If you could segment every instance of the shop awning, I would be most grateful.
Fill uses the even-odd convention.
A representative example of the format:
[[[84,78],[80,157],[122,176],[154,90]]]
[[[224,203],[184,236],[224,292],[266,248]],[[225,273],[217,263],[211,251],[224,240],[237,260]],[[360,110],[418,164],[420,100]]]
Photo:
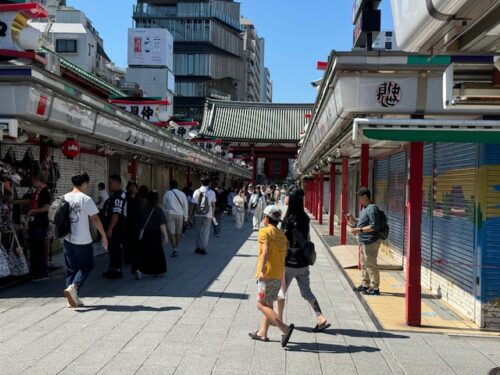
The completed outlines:
[[[450,142],[473,143],[500,144],[500,121],[482,120],[450,120],[428,119],[355,119],[353,122],[353,139],[354,143],[359,144],[369,142],[369,140],[379,140],[405,142]]]

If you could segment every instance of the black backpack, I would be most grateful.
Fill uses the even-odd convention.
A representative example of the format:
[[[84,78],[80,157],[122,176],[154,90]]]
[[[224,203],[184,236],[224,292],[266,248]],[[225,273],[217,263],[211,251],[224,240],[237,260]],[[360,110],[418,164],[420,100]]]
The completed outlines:
[[[61,239],[72,233],[71,232],[71,228],[70,215],[71,208],[69,202],[66,201],[63,196],[56,198],[49,208],[48,218],[51,225],[52,225],[54,237],[58,239]]]
[[[382,240],[387,240],[389,235],[389,229],[388,220],[386,214],[381,209],[377,207],[377,208],[379,215],[379,235]]]

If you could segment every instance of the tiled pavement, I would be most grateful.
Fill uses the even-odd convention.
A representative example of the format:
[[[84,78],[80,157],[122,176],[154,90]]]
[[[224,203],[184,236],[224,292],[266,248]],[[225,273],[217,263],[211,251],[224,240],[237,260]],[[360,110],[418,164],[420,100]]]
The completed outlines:
[[[248,231],[235,231],[231,222],[226,220],[222,238],[212,238],[208,256],[193,254],[194,232],[190,232],[183,242],[180,257],[168,260],[169,273],[163,278],[147,278],[138,282],[128,275],[122,280],[108,281],[99,277],[106,264],[106,256],[98,257],[96,270],[82,293],[86,307],[76,310],[67,309],[61,294],[64,282],[62,274],[46,282],[25,284],[0,291],[0,374],[289,374],[484,374],[500,364],[500,339],[378,331],[340,271],[314,233],[313,238],[317,245],[318,261],[312,270],[312,287],[332,327],[324,333],[313,334],[314,316],[306,302],[302,300],[296,286],[291,286],[285,320],[298,326],[287,349],[281,349],[277,329],[271,329],[269,344],[248,339],[247,333],[257,328],[259,317],[254,300],[255,288],[254,273],[257,249],[256,235]]]

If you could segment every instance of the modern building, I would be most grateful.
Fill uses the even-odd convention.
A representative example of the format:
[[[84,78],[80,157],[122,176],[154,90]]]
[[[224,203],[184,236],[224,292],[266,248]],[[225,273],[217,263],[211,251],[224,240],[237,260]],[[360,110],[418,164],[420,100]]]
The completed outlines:
[[[134,7],[133,16],[136,28],[166,28],[171,32],[174,38],[174,72],[176,79],[175,87],[174,110],[175,114],[191,117],[198,121],[202,120],[204,101],[209,97],[230,100],[243,100],[243,48],[242,29],[240,23],[240,4],[231,0],[207,0],[191,1],[165,0],[138,0]]]
[[[45,20],[51,22],[32,22],[31,25],[46,34],[46,45],[64,58],[85,71],[94,74],[115,85],[119,84],[125,75],[125,71],[115,66],[104,50],[104,42],[90,20],[86,17],[85,13],[75,8],[66,6],[65,1],[51,0],[41,0],[40,3],[48,8],[49,14],[49,18]]]
[[[266,103],[270,103],[272,102],[273,94],[273,81],[272,83],[270,71],[267,67],[263,70],[265,71],[264,78],[265,83],[263,86],[262,100],[261,101]]]
[[[250,19],[241,18],[240,22],[244,30],[243,36],[244,48],[244,62],[245,66],[244,89],[244,101],[257,102],[263,102],[262,97],[263,89],[262,84],[266,81],[263,79],[264,73],[264,39],[259,37],[254,25]]]

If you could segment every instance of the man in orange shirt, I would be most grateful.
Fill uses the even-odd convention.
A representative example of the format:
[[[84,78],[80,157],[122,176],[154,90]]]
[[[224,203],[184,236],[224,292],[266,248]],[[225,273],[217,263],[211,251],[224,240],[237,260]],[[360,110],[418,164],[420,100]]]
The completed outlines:
[[[281,346],[286,347],[290,338],[294,328],[294,324],[286,325],[281,321],[273,309],[273,302],[277,301],[279,292],[284,274],[284,266],[287,247],[287,238],[284,234],[277,226],[281,219],[282,212],[276,205],[270,205],[265,208],[263,222],[264,228],[260,229],[258,237],[259,245],[259,253],[256,274],[258,288],[257,299],[257,308],[264,314],[262,322],[259,330],[248,334],[253,339],[263,341],[269,341],[267,334],[271,321],[282,333]]]

